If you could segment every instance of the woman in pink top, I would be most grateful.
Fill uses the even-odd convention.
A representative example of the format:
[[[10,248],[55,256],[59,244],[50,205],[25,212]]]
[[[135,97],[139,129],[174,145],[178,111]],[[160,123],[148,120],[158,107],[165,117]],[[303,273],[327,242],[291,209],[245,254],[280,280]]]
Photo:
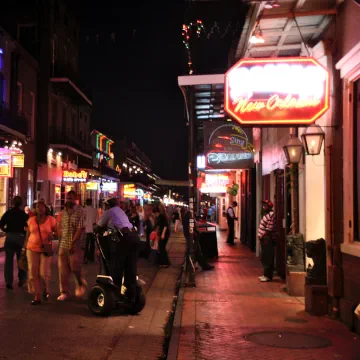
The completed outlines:
[[[28,267],[29,267],[28,280],[29,292],[33,293],[35,297],[31,304],[33,305],[37,305],[41,303],[41,296],[42,294],[45,301],[49,298],[49,286],[51,275],[51,267],[52,253],[46,253],[44,247],[45,244],[51,244],[52,235],[56,230],[56,220],[54,217],[46,215],[46,208],[44,200],[40,200],[36,203],[35,210],[36,215],[28,219],[28,226],[27,237],[25,242],[27,251]],[[44,286],[44,290],[42,292],[42,285]]]

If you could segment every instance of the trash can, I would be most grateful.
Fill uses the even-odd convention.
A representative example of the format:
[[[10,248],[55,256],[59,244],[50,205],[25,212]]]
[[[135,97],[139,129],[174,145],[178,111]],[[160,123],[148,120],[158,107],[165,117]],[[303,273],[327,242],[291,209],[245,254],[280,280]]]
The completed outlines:
[[[196,234],[198,237],[199,242],[203,253],[207,258],[211,258],[218,257],[217,235],[216,234],[216,226],[212,224],[207,223],[198,224],[196,231]]]

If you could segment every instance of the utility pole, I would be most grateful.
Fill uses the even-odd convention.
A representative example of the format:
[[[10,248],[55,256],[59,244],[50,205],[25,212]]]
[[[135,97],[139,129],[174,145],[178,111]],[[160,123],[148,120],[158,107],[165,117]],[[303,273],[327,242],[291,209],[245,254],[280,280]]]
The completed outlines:
[[[189,230],[189,237],[187,246],[186,267],[185,269],[186,273],[186,286],[195,286],[195,268],[193,260],[194,258],[193,254],[194,252],[194,238],[195,216],[195,203],[196,169],[196,165],[194,160],[196,155],[195,152],[195,134],[196,134],[193,103],[192,90],[191,88],[188,88],[186,92],[188,97],[189,107],[189,140],[188,163],[189,189],[189,209],[190,213]]]

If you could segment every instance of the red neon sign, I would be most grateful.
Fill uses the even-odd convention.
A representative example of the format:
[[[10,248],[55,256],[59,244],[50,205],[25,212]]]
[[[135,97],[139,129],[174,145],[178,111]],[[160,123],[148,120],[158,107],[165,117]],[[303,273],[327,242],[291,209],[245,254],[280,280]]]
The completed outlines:
[[[242,59],[225,74],[225,111],[240,123],[250,125],[304,125],[311,124],[329,109],[329,72],[313,58],[296,57],[293,58]]]

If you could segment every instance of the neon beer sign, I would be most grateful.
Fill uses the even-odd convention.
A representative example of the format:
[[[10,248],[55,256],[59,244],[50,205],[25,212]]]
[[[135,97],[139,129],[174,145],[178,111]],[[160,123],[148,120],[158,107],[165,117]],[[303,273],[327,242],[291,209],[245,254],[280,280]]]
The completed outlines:
[[[242,59],[225,74],[225,111],[240,123],[250,125],[304,125],[311,124],[329,109],[329,72],[313,58],[298,57],[292,58]]]

